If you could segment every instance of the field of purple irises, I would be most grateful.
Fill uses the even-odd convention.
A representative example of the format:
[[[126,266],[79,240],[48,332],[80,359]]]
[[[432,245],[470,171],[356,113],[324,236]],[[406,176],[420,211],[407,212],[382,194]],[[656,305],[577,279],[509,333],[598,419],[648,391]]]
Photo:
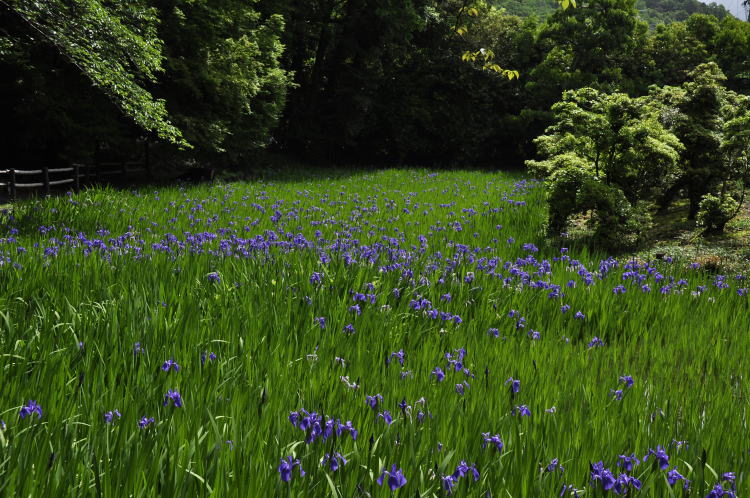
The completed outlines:
[[[544,186],[517,176],[495,173],[392,170],[290,181],[243,183],[121,192],[93,188],[75,195],[18,203],[0,214],[0,482],[0,495],[13,496],[450,496],[736,496],[747,490],[750,441],[747,436],[749,317],[746,275],[713,274],[696,263],[667,256],[660,260],[616,259],[578,246],[544,239]]]

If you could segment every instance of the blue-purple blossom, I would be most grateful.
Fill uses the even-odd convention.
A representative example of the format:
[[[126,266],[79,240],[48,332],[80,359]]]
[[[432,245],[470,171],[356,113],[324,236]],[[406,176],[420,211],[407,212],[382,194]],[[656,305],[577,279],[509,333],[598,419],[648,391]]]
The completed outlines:
[[[366,402],[371,409],[376,410],[377,407],[379,402],[382,402],[383,398],[381,394],[376,394],[372,396],[366,396]]]
[[[164,362],[161,368],[163,371],[168,372],[172,369],[175,371],[179,371],[180,368],[178,364],[173,359],[169,359]]]
[[[624,455],[619,455],[617,465],[622,468],[627,472],[632,472],[634,467],[640,464],[640,460],[636,456],[634,452],[630,456]]]
[[[643,457],[643,461],[646,462],[650,456],[654,456],[658,465],[661,470],[666,470],[669,466],[669,457],[662,446],[658,445],[656,449],[649,449],[648,453]]]
[[[688,480],[682,475],[677,471],[677,467],[675,467],[667,473],[667,479],[670,486],[674,486],[679,480],[683,481],[683,486],[686,490],[689,486],[690,481]]]
[[[204,365],[207,359],[211,361],[215,361],[217,357],[215,353],[213,352],[208,353],[204,351],[201,355],[201,364]]]
[[[327,464],[332,472],[336,472],[340,467],[348,463],[347,459],[339,452],[334,452],[332,455],[328,453],[325,454],[321,461],[321,466],[325,466]]]
[[[491,437],[489,432],[485,433],[482,433],[483,442],[482,447],[483,449],[487,447],[490,443],[501,453],[504,447],[504,444],[499,434],[492,435]]]
[[[531,412],[527,405],[520,405],[515,407],[514,407],[512,411],[512,415],[517,415],[522,417],[525,416],[531,416]]]
[[[148,417],[144,416],[139,420],[138,425],[141,429],[146,429],[149,425],[154,423],[154,417]]]
[[[167,393],[166,393],[164,397],[163,406],[167,406],[171,400],[174,407],[182,407],[182,399],[180,393],[175,390],[169,389]]]
[[[20,419],[25,419],[26,417],[36,413],[38,419],[42,419],[42,409],[40,405],[34,400],[30,400],[26,405],[22,406],[19,412]]]
[[[381,475],[376,481],[378,485],[383,486],[384,479],[387,477],[386,483],[392,492],[404,486],[407,482],[407,481],[403,474],[402,469],[397,469],[397,465],[393,464],[390,470],[383,469]]]
[[[430,376],[434,376],[436,379],[438,383],[443,381],[445,377],[445,375],[443,371],[440,367],[435,367],[431,373]]]
[[[736,494],[730,490],[725,490],[720,483],[716,484],[706,496],[706,498],[736,498]]]
[[[634,385],[634,381],[631,375],[625,375],[619,377],[619,382],[625,384],[625,387],[629,388],[633,386]]]
[[[397,352],[392,352],[386,359],[386,366],[387,364],[388,366],[395,356],[397,360],[402,367],[404,364],[405,358],[405,354],[403,349],[402,349]]]
[[[605,345],[604,341],[599,338],[595,336],[586,346],[590,349],[596,347],[602,347]]]
[[[116,408],[115,410],[106,412],[104,415],[105,422],[110,425],[113,421],[115,416],[119,418],[121,418],[121,414]]]
[[[598,483],[604,491],[608,491],[612,489],[616,483],[616,479],[613,473],[609,469],[604,467],[603,462],[601,462],[590,464],[590,475],[591,485],[594,486]]]
[[[306,474],[302,467],[299,459],[293,460],[293,456],[287,456],[286,458],[282,458],[278,470],[280,477],[283,482],[290,482],[292,477],[292,471],[294,467],[298,467],[299,471],[299,476],[303,478]]]
[[[384,410],[384,411],[378,414],[377,417],[378,419],[382,418],[385,422],[387,425],[391,425],[393,423],[393,419],[391,414],[389,410]]]
[[[457,465],[456,469],[452,475],[452,478],[457,482],[459,478],[462,478],[469,475],[473,476],[475,482],[479,480],[480,474],[478,470],[474,464],[468,465],[466,461],[462,461]]]
[[[513,394],[515,394],[519,393],[520,389],[520,380],[514,379],[511,377],[506,380],[504,384],[506,385],[510,383],[510,389]]]
[[[556,470],[560,472],[560,473],[564,473],[564,467],[559,463],[559,459],[554,457],[546,467],[544,471],[548,473],[556,471]]]

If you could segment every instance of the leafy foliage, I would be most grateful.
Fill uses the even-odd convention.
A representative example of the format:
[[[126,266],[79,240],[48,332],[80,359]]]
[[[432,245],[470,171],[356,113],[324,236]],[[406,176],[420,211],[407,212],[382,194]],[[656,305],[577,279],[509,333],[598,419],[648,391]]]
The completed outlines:
[[[549,178],[549,230],[557,234],[565,230],[572,216],[592,211],[591,222],[598,242],[607,247],[612,247],[621,242],[624,235],[637,233],[645,219],[640,202],[653,198],[657,193],[669,188],[677,177],[679,156],[682,146],[676,136],[666,129],[659,119],[660,108],[652,99],[645,97],[633,99],[622,93],[605,94],[590,87],[578,90],[565,92],[561,101],[553,106],[554,122],[535,142],[543,161],[530,160],[526,163],[533,174]]]
[[[204,153],[213,154],[227,152],[226,161],[236,162],[241,154],[267,145],[270,131],[275,125],[284,107],[289,80],[288,72],[280,67],[280,59],[283,49],[280,39],[284,29],[284,21],[280,15],[272,15],[263,20],[251,2],[239,0],[224,0],[220,2],[199,2],[184,0],[151,0],[159,19],[158,36],[164,42],[165,76],[158,82],[157,91],[168,101],[167,108],[190,142],[195,144]]]
[[[22,40],[17,37],[6,39],[6,43],[15,46],[31,40],[40,40],[51,44],[118,105],[122,111],[144,129],[153,132],[161,138],[174,143],[185,145],[179,130],[170,123],[164,101],[155,99],[143,84],[153,82],[162,69],[161,42],[156,35],[155,27],[157,20],[154,10],[149,8],[142,0],[126,0],[122,2],[103,2],[99,0],[54,0],[42,2],[30,0],[5,0],[1,2],[24,22],[32,33]]]

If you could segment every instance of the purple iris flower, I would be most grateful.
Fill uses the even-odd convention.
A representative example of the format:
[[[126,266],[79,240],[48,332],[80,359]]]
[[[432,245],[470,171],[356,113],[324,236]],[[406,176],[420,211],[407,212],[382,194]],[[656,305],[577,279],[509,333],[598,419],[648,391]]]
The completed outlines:
[[[732,491],[723,489],[722,484],[716,484],[712,489],[706,496],[706,498],[736,498],[736,494]]]
[[[736,476],[734,472],[728,472],[721,475],[721,481],[728,482],[734,486],[736,478]]]
[[[382,402],[383,398],[381,394],[377,394],[373,396],[366,396],[366,402],[370,407],[370,408],[374,410],[376,409],[379,402]]]
[[[619,382],[625,384],[625,387],[629,388],[633,386],[634,385],[634,381],[631,375],[625,375],[619,377]]]
[[[403,349],[402,349],[397,352],[392,352],[389,357],[386,358],[386,365],[389,365],[393,358],[396,357],[397,360],[400,364],[402,367],[404,364],[405,358],[405,354]]]
[[[560,474],[564,472],[564,468],[563,466],[559,464],[559,459],[557,458],[553,458],[550,463],[546,466],[545,471],[546,472],[551,473],[549,472],[554,472],[555,470],[559,470]]]
[[[511,377],[506,380],[504,384],[506,385],[509,383],[511,384],[510,388],[512,392],[512,393],[516,394],[519,393],[520,389],[520,380],[514,379]]]
[[[405,417],[407,408],[411,409],[411,406],[408,405],[405,398],[404,399],[403,397],[402,402],[401,401],[398,405],[401,410],[403,415],[404,415]]]
[[[438,383],[443,381],[445,377],[445,375],[443,371],[440,367],[435,367],[431,373],[430,376],[434,376],[436,379]]]
[[[212,272],[208,274],[207,273],[207,278],[209,281],[218,283],[222,281],[221,280],[220,275],[216,272]]]
[[[322,330],[325,329],[326,325],[326,318],[324,317],[317,317],[316,319],[315,317],[315,322],[319,325]]]
[[[585,319],[585,315],[580,311],[577,311],[574,316],[574,318],[582,320]]]
[[[19,412],[20,419],[25,419],[26,417],[36,413],[38,419],[42,419],[42,409],[40,405],[34,400],[30,400],[26,405],[22,406]]]
[[[172,369],[175,371],[179,371],[180,368],[178,364],[172,359],[170,359],[165,361],[161,368],[163,371],[168,372]]]
[[[605,491],[609,491],[615,486],[616,480],[614,476],[610,470],[604,467],[603,462],[599,462],[594,464],[590,464],[590,477],[592,486],[594,486],[596,482],[599,482]]]
[[[354,327],[351,323],[344,326],[343,331],[346,334],[352,335],[353,334],[356,332]]]
[[[458,479],[466,476],[472,474],[475,482],[479,480],[480,476],[479,472],[476,468],[475,464],[469,465],[464,461],[462,461],[457,465],[456,469],[452,475],[453,479],[457,481]]]
[[[633,452],[631,456],[623,455],[619,455],[618,460],[617,466],[624,468],[626,472],[632,472],[634,467],[640,464],[639,460]]]
[[[669,457],[662,446],[658,445],[656,449],[649,449],[648,453],[643,457],[643,461],[646,462],[650,456],[654,456],[661,470],[666,470],[669,466]]]
[[[457,480],[453,478],[454,477],[450,475],[440,477],[443,489],[447,492],[448,496],[452,494],[453,487],[457,484]]]
[[[153,417],[148,417],[144,416],[139,420],[138,424],[141,429],[145,429],[147,427],[151,424],[153,424],[155,420]]]
[[[633,488],[636,490],[641,490],[642,484],[640,480],[632,476],[625,474],[620,474],[617,478],[614,487],[613,491],[619,495],[623,495],[627,494],[629,490],[628,488]]]
[[[469,382],[463,381],[465,382],[461,383],[455,385],[455,389],[456,393],[462,396],[464,395],[466,387],[470,387],[468,383]]]
[[[333,455],[326,453],[321,461],[321,466],[325,466],[327,462],[329,465],[329,467],[332,472],[336,472],[340,467],[347,464],[348,462],[345,457],[338,452],[334,452]]]
[[[605,344],[601,339],[595,336],[588,344],[587,347],[590,349],[596,347],[603,347]]]
[[[201,355],[201,362],[204,366],[207,358],[211,361],[215,361],[217,357],[215,353],[212,352],[208,353],[204,351]]]
[[[182,407],[182,399],[180,394],[176,391],[169,389],[164,398],[163,406],[167,406],[171,399],[174,407]]]
[[[397,469],[397,465],[393,464],[390,471],[383,469],[381,475],[376,481],[378,485],[382,486],[385,477],[387,477],[387,484],[392,492],[404,486],[407,482],[407,481],[403,474],[402,469]]]
[[[377,418],[381,418],[385,421],[387,425],[391,425],[393,423],[393,419],[389,411],[390,410],[384,410],[384,411],[378,414]]]
[[[683,488],[687,489],[689,486],[689,481],[677,471],[677,467],[675,467],[667,473],[667,479],[670,486],[674,486],[677,482],[677,481],[682,480],[684,484],[683,483]]]
[[[289,482],[292,477],[292,471],[294,467],[298,467],[300,477],[305,477],[305,472],[302,467],[299,459],[293,460],[292,456],[287,456],[286,458],[282,458],[278,470],[280,477],[283,482]]]
[[[531,413],[529,408],[525,405],[520,405],[515,407],[512,411],[513,416],[514,415],[518,415],[522,417],[525,416],[531,416]]]
[[[616,390],[612,389],[610,389],[610,396],[614,399],[618,401],[622,400],[623,396],[623,391],[620,389]]]
[[[143,349],[141,344],[140,342],[136,342],[134,345],[133,352],[134,355],[137,355],[143,353]]]
[[[504,445],[499,434],[492,435],[491,437],[489,432],[487,433],[482,433],[483,442],[482,447],[483,449],[487,447],[488,443],[494,445],[496,449],[500,452],[502,452]]]
[[[114,410],[105,413],[104,416],[105,422],[110,425],[113,421],[115,416],[116,416],[121,419],[121,414],[118,410]]]

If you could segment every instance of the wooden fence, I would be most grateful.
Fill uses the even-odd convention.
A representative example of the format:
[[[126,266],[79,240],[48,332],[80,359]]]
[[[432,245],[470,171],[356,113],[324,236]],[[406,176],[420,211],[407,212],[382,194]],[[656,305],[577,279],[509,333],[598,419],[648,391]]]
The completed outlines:
[[[52,187],[68,185],[77,192],[83,184],[88,184],[105,179],[112,176],[146,172],[150,174],[150,166],[147,153],[143,161],[105,162],[93,164],[86,164],[74,163],[70,167],[56,168],[44,167],[32,170],[8,169],[0,170],[0,188],[6,189],[11,200],[16,199],[19,189],[42,189],[45,195],[50,195]]]

